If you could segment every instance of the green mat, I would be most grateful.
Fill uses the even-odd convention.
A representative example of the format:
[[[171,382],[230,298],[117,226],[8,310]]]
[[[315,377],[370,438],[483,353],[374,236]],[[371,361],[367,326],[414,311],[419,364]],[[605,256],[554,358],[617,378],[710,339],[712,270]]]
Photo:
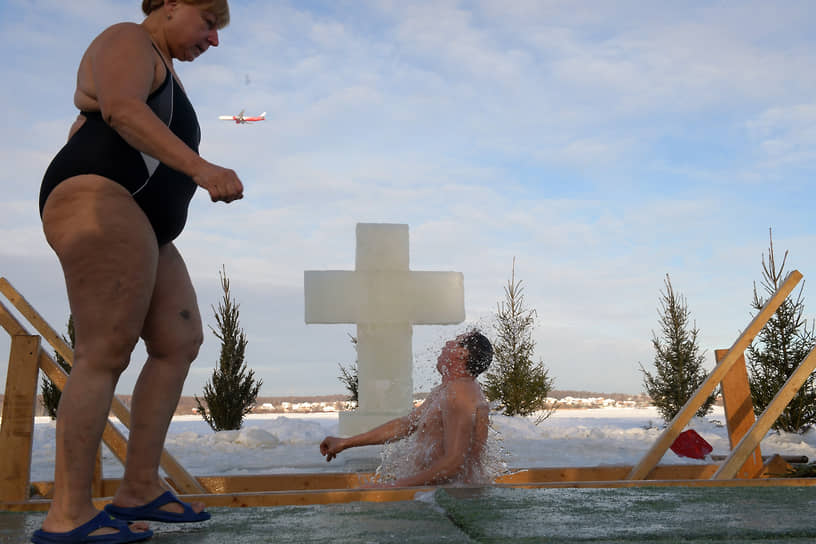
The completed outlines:
[[[211,521],[195,525],[150,524],[156,534],[151,542],[164,544],[281,543],[446,543],[550,543],[573,542],[612,543],[616,542],[651,543],[677,542],[690,543],[717,542],[816,542],[816,523],[810,514],[816,510],[816,487],[663,488],[650,487],[614,489],[514,489],[510,488],[448,489],[425,494],[413,501],[390,503],[353,503],[319,506],[233,509],[215,507]],[[0,543],[26,543],[45,517],[44,513],[0,513]]]

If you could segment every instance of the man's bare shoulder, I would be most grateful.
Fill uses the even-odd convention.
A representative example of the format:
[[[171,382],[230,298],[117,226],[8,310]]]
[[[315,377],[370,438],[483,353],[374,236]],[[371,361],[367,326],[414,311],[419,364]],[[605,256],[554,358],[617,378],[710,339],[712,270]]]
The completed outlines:
[[[464,379],[454,381],[449,384],[444,399],[445,403],[451,407],[464,408],[470,410],[474,410],[481,405],[486,405],[487,402],[477,380]]]

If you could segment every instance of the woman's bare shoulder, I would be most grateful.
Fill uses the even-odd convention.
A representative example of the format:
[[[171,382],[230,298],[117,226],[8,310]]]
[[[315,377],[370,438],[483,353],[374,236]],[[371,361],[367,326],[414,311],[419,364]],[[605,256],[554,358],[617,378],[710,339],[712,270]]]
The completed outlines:
[[[137,44],[143,46],[149,46],[150,42],[150,36],[142,25],[132,22],[122,22],[111,25],[101,32],[94,40],[91,45],[98,43],[104,43],[106,47],[120,43],[130,45]]]
[[[120,80],[118,71],[124,69],[132,73],[141,73],[146,78],[150,78],[149,91],[156,87],[153,83],[159,76],[155,75],[160,62],[155,58],[150,37],[146,29],[137,23],[121,22],[110,26],[104,30],[91,42],[81,60],[78,71],[77,86],[74,102],[78,109],[88,111],[96,111],[100,109],[99,100],[100,88],[105,86],[105,81]]]

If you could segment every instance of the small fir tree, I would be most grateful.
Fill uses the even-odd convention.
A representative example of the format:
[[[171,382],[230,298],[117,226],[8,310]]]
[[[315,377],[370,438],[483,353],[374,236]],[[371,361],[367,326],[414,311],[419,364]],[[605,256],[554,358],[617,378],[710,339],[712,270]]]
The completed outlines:
[[[553,382],[542,362],[535,364],[533,358],[535,343],[531,337],[536,318],[536,310],[525,308],[522,284],[521,280],[516,281],[514,271],[515,260],[514,258],[510,281],[504,289],[505,301],[499,303],[494,328],[497,334],[497,339],[494,343],[494,361],[485,378],[485,395],[491,401],[496,401],[502,408],[505,414],[526,416],[541,411],[546,412],[539,420],[546,418],[552,411],[546,399],[552,388]]]
[[[204,404],[196,395],[197,411],[214,431],[229,430],[239,430],[245,417],[254,407],[263,380],[254,380],[254,371],[247,368],[244,359],[247,342],[244,332],[239,325],[239,305],[231,298],[229,281],[225,271],[219,272],[224,296],[217,309],[213,308],[218,329],[210,328],[215,336],[221,341],[221,353],[219,362],[214,370],[210,381],[205,384],[203,395]]]
[[[760,415],[768,406],[782,386],[816,344],[816,336],[813,323],[808,327],[804,314],[803,283],[795,298],[789,297],[785,299],[748,348],[746,355],[749,372],[749,383],[755,412]],[[774,430],[803,433],[816,422],[816,384],[812,373],[773,425]],[[758,313],[784,281],[783,273],[788,254],[786,250],[781,265],[777,270],[771,232],[769,231],[770,246],[767,260],[762,256],[762,274],[761,289],[768,297],[761,297],[754,283],[752,308]]]
[[[644,385],[654,404],[666,422],[671,421],[705,380],[708,374],[703,368],[704,352],[700,352],[698,341],[699,330],[690,321],[690,314],[685,297],[675,292],[668,273],[664,281],[666,290],[661,292],[660,305],[660,314],[661,337],[652,330],[652,342],[655,352],[654,364],[655,370],[654,375],[640,365],[644,378]],[[695,414],[700,417],[707,415],[711,410],[716,397],[716,392],[707,398]]]
[[[41,390],[42,404],[52,420],[56,420],[58,407],[61,396],[61,392],[53,382],[45,375],[42,377]],[[75,344],[75,335],[72,315],[70,315],[67,325],[68,339],[63,334],[63,339],[72,349]],[[59,353],[55,351],[55,360],[63,369],[69,375],[71,371],[71,367],[68,363]]]
[[[359,387],[358,368],[357,360],[346,368],[342,364],[338,364],[341,374],[338,378],[348,391],[349,393],[347,404],[354,409],[359,401],[358,394]],[[356,350],[357,344],[357,338],[349,334],[351,342]]]

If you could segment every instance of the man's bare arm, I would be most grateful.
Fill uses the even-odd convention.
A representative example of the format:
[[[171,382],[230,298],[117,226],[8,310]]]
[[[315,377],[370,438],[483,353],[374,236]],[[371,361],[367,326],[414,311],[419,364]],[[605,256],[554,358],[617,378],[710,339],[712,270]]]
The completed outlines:
[[[428,407],[424,404],[413,410],[410,414],[400,418],[393,419],[369,431],[346,438],[342,438],[330,436],[325,438],[320,445],[321,454],[327,457],[327,462],[332,460],[341,451],[354,447],[382,444],[392,440],[397,440],[410,434],[416,429],[416,423]]]

